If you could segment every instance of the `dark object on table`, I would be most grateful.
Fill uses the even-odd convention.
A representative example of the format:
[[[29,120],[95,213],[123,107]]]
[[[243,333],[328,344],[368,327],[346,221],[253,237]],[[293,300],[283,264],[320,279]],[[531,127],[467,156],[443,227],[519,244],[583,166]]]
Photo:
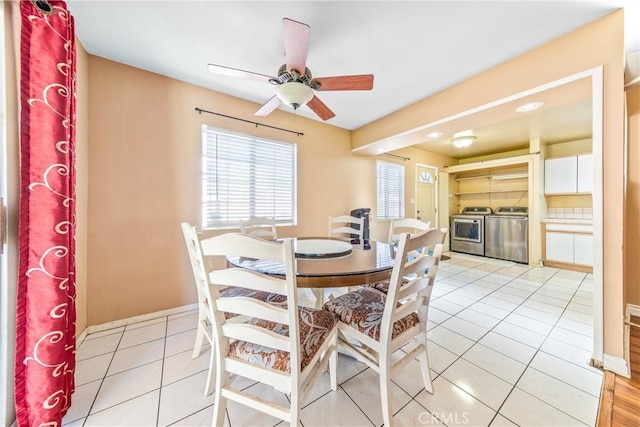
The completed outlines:
[[[370,237],[369,222],[370,213],[371,209],[369,208],[358,208],[360,209],[355,209],[350,212],[350,215],[357,218],[364,218],[363,228],[363,232],[362,236],[363,240],[368,241]],[[352,238],[358,238],[358,235],[351,235]],[[352,224],[351,227],[358,228],[356,224]]]

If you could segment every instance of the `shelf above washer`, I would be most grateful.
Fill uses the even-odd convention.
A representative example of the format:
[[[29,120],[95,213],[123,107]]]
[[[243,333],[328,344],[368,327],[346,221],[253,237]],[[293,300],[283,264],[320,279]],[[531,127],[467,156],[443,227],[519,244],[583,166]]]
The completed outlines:
[[[464,195],[473,195],[482,194],[503,193],[522,192],[526,192],[529,190],[527,189],[511,189],[507,190],[502,190],[484,191],[468,192],[464,192],[452,193],[457,196]]]

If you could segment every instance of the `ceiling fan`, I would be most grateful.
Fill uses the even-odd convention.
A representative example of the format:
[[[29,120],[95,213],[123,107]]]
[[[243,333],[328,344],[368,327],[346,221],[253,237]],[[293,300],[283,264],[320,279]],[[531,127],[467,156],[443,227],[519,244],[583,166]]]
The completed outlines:
[[[279,69],[276,77],[208,63],[208,70],[213,73],[269,83],[277,86],[276,95],[267,101],[254,115],[261,116],[266,116],[279,107],[283,102],[296,109],[303,105],[308,105],[310,109],[323,120],[328,120],[336,115],[315,95],[314,91],[371,90],[373,86],[374,75],[370,74],[313,78],[310,69],[306,67],[310,27],[305,24],[283,17],[284,33],[285,63]]]

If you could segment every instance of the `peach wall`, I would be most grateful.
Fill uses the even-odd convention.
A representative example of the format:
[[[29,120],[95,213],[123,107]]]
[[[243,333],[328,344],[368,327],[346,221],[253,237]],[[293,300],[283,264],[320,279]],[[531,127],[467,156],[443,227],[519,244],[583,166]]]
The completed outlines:
[[[623,93],[624,13],[620,10],[554,40],[540,47],[370,124],[353,132],[353,149],[360,148],[400,133],[452,115],[594,67],[602,66],[604,71],[604,125],[603,136],[604,204],[605,208],[603,229],[604,233],[604,352],[619,358],[623,357],[623,235],[620,225],[623,221],[623,151]],[[640,255],[636,252],[627,256],[639,259]]]
[[[76,76],[77,80],[76,97],[76,278],[76,336],[80,335],[87,327],[87,214],[88,192],[88,74],[88,56],[80,42],[76,38]]]
[[[626,91],[627,98],[628,134],[628,151],[627,155],[628,163],[628,169],[625,228],[625,303],[640,306],[640,265],[638,261],[640,257],[640,85],[636,85]]]
[[[89,127],[88,274],[88,324],[93,325],[193,303],[195,298],[190,269],[179,225],[181,221],[200,223],[200,173],[201,125],[205,124],[298,144],[298,195],[297,226],[278,229],[281,237],[327,235],[327,216],[342,214],[359,207],[375,207],[375,157],[355,156],[351,151],[351,131],[279,111],[259,120],[252,115],[259,105],[94,56],[89,56]],[[194,111],[195,107],[303,132],[303,137]],[[443,157],[421,153],[413,157],[421,162],[443,166]],[[372,237],[386,237],[388,224],[372,222]]]

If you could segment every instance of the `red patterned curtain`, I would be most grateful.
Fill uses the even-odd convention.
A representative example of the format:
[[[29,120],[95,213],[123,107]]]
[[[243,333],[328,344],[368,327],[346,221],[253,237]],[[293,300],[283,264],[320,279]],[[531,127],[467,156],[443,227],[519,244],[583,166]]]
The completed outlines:
[[[15,393],[18,426],[60,426],[62,417],[71,405],[71,395],[74,390],[75,350],[75,144],[75,53],[74,22],[63,1],[29,0],[20,2],[20,156],[19,244],[16,337]]]

